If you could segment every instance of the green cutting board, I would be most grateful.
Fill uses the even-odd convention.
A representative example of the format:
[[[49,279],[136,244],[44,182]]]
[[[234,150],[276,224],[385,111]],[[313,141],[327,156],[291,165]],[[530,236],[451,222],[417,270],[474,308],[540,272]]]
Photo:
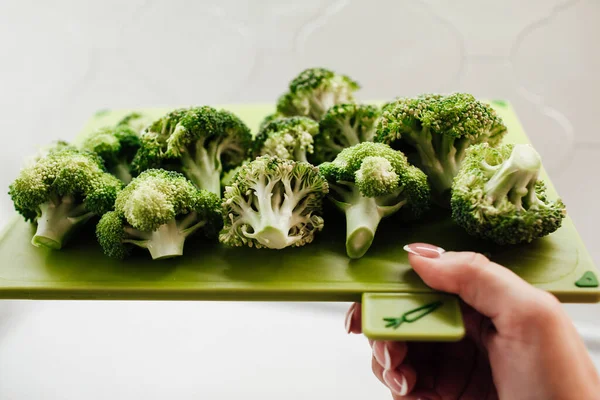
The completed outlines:
[[[453,223],[446,211],[435,209],[418,222],[403,223],[393,219],[384,220],[379,227],[373,246],[363,258],[351,261],[345,254],[345,224],[343,216],[333,210],[327,214],[325,228],[313,243],[302,248],[275,250],[247,248],[229,248],[192,237],[186,243],[183,257],[152,262],[146,252],[142,252],[126,261],[118,261],[105,257],[95,241],[93,226],[83,230],[61,251],[51,251],[34,247],[29,243],[34,229],[18,217],[8,225],[0,239],[0,298],[11,299],[221,300],[308,301],[363,301],[363,328],[368,337],[410,340],[457,340],[465,334],[456,297],[432,292],[410,268],[403,245],[413,242],[429,242],[453,251],[467,250],[482,252],[494,261],[511,269],[530,283],[554,294],[563,302],[600,302],[600,290],[594,280],[598,273],[570,218],[566,218],[561,228],[553,234],[528,245],[500,247],[469,236]],[[505,142],[522,143],[529,142],[510,104],[494,100],[493,105],[509,128]],[[235,112],[254,130],[265,115],[274,110],[272,105],[232,105],[223,107]],[[113,123],[132,110],[99,111],[85,126],[84,132]],[[159,117],[169,109],[138,110]],[[551,196],[556,196],[554,188],[544,173]],[[398,327],[395,323],[403,314],[408,317]]]

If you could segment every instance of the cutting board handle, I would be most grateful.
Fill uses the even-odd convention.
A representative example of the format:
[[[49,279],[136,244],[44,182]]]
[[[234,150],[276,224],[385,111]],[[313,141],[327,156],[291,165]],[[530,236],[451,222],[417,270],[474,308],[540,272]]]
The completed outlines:
[[[364,293],[362,297],[362,331],[365,336],[374,340],[412,341],[433,341],[452,342],[461,340],[465,334],[465,329],[459,302],[457,296],[439,293]]]

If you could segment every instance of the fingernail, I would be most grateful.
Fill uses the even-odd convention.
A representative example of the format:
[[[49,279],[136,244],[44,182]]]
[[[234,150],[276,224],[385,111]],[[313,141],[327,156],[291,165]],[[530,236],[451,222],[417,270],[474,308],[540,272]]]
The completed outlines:
[[[373,354],[378,363],[386,370],[391,369],[391,356],[387,344],[384,342],[375,342],[373,349]]]
[[[383,374],[384,381],[388,387],[395,395],[402,396],[406,395],[408,391],[407,379],[403,375],[396,372],[395,371],[385,370]]]
[[[356,303],[354,303],[347,312],[346,314],[345,321],[345,327],[348,334],[352,333],[351,332],[351,326],[352,320],[356,307]]]
[[[405,245],[403,249],[409,253],[419,256],[429,258],[439,258],[445,251],[443,248],[427,244],[421,243],[414,243],[412,244]]]

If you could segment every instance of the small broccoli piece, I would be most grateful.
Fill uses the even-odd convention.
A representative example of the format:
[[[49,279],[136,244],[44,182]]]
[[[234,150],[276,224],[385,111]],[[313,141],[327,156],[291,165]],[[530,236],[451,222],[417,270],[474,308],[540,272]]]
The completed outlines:
[[[248,159],[247,159],[242,162],[242,164],[236,167],[225,172],[222,177],[221,182],[221,187],[225,188],[226,186],[230,186],[233,182],[237,173],[241,170],[243,166],[247,165],[252,160]]]
[[[298,161],[307,162],[307,154],[313,153],[313,137],[318,131],[318,123],[310,118],[304,117],[289,117],[274,120],[267,124],[258,134],[253,141],[252,152],[253,157],[268,155],[276,156],[280,158]]]
[[[428,209],[430,201],[430,191],[426,175],[419,169],[410,165],[404,154],[382,143],[365,142],[342,150],[333,161],[320,164],[319,171],[328,181],[330,188],[329,198],[337,207],[345,213],[347,222],[346,249],[348,256],[354,259],[362,257],[370,248],[380,221],[384,218],[401,211],[405,217],[416,218],[420,216]]]
[[[37,247],[44,247],[52,249],[61,249],[75,230],[96,215],[101,215],[111,210],[118,192],[122,187],[122,183],[116,178],[104,171],[102,161],[94,154],[67,147],[62,150],[53,150],[33,164],[22,169],[16,180],[10,185],[9,193],[14,203],[15,208],[26,220],[37,224],[37,229],[31,243]]]
[[[469,147],[460,170],[454,181],[451,200],[452,214],[454,221],[471,235],[480,237],[502,245],[509,244],[527,243],[556,231],[561,225],[563,218],[567,215],[564,203],[559,199],[551,201],[547,198],[545,184],[539,177],[542,164],[540,156],[532,146],[520,144],[505,144],[494,148],[485,143]]]
[[[334,105],[325,114],[319,122],[319,133],[314,137],[315,145],[313,160],[315,164],[331,161],[345,148],[353,146],[362,142],[373,141],[377,120],[380,115],[380,111],[377,107],[370,105],[361,105],[353,103]]]
[[[221,183],[222,173],[238,166],[246,159],[252,136],[248,127],[235,115],[225,110],[217,110],[208,106],[174,110],[153,123],[142,132],[141,139],[141,147],[136,156],[133,163],[137,172],[152,168],[162,168],[181,172],[199,188],[207,190],[221,196]]]
[[[470,145],[487,142],[494,146],[500,142],[507,129],[493,108],[477,100],[470,94],[458,93],[449,95],[426,94],[415,98],[401,98],[384,107],[381,118],[378,123],[375,141],[385,143],[396,149],[403,150],[412,161],[415,155],[414,163],[426,173],[431,183],[436,199],[443,205],[448,205],[453,180],[458,172],[466,150]]]
[[[361,86],[349,77],[345,75],[341,75],[327,69],[321,68],[311,68],[303,71],[289,83],[289,91],[280,96],[277,103],[277,112],[287,116],[303,116],[311,118],[318,121],[330,107],[337,104],[354,102],[353,92],[357,91]]]
[[[143,172],[129,183],[118,195],[115,204],[115,210],[107,213],[101,219],[96,228],[97,238],[106,255],[121,259],[129,255],[133,245],[147,249],[154,260],[182,256],[186,238],[201,228],[208,237],[216,237],[222,225],[220,198],[213,193],[198,189],[184,176],[178,172],[154,169]]]
[[[282,249],[289,246],[302,246],[313,241],[315,234],[323,228],[324,222],[321,216],[323,198],[328,192],[327,182],[319,175],[318,169],[308,163],[285,160],[270,156],[262,156],[242,167],[231,185],[226,187],[223,204],[224,226],[219,238],[222,243],[232,246],[247,246],[261,248]]]
[[[127,126],[134,130],[138,135],[153,121],[149,117],[144,114],[137,112],[133,112],[128,114],[119,121],[115,126]]]
[[[140,139],[138,134],[130,127],[126,125],[118,125],[115,127],[104,127],[91,132],[83,141],[81,147],[83,149],[95,153],[104,160],[105,165],[109,172],[125,183],[129,183],[132,178],[132,172],[131,163],[136,153],[140,146]]]

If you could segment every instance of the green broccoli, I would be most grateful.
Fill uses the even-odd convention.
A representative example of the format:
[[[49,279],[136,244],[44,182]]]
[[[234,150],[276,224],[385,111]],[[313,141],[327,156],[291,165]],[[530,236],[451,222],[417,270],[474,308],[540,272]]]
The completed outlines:
[[[33,164],[22,169],[16,180],[10,185],[9,192],[16,210],[28,221],[37,223],[37,230],[31,241],[34,246],[55,249],[61,249],[74,231],[95,215],[101,215],[111,210],[118,192],[122,187],[122,182],[105,171],[101,160],[94,154],[67,147],[62,150],[57,150],[50,152]]]
[[[258,157],[264,155],[270,155],[285,159],[307,162],[307,155],[313,153],[313,136],[317,133],[319,128],[317,122],[307,117],[289,117],[285,118],[276,119],[267,124],[258,134],[253,141],[252,150],[253,157]]]
[[[423,214],[430,205],[430,191],[426,175],[419,169],[410,165],[404,154],[380,143],[364,142],[342,150],[333,161],[324,163],[319,166],[320,173],[327,179],[330,187],[329,199],[346,214],[346,250],[349,257],[354,259],[362,257],[370,247],[381,219],[401,211],[405,217],[416,218]]]
[[[85,137],[80,148],[95,153],[104,160],[107,170],[125,183],[129,183],[132,178],[131,162],[140,146],[140,140],[139,136],[134,129],[126,125],[118,125],[115,127],[103,127],[92,132]]]
[[[289,91],[280,96],[277,103],[277,112],[286,116],[304,116],[319,121],[326,111],[335,104],[348,103],[354,102],[353,92],[357,91],[361,86],[348,76],[338,74],[330,70],[322,68],[311,68],[303,71],[289,83]]]
[[[475,99],[471,94],[456,93],[449,95],[428,94],[412,98],[400,98],[384,107],[381,118],[378,123],[375,141],[385,143],[396,149],[401,150],[419,167],[427,174],[437,201],[444,205],[448,205],[452,183],[459,169],[467,148],[471,145],[486,142],[494,146],[501,141],[507,130],[501,119],[491,107]]]
[[[219,238],[222,243],[232,246],[247,246],[261,248],[281,249],[290,246],[302,246],[313,241],[315,234],[323,228],[324,222],[321,216],[323,199],[328,192],[327,182],[319,175],[317,168],[308,163],[285,160],[270,156],[262,156],[242,167],[231,185],[226,187],[223,204],[224,226]]]
[[[115,204],[115,210],[107,213],[101,219],[96,228],[97,239],[107,256],[121,259],[129,255],[132,247],[136,246],[147,249],[153,259],[171,258],[182,255],[186,238],[201,228],[207,236],[215,238],[222,226],[222,219],[220,211],[220,198],[213,193],[198,189],[179,172],[151,169],[143,172],[135,178],[118,194]]]
[[[128,114],[119,121],[115,126],[127,126],[134,130],[136,133],[140,134],[143,130],[145,128],[152,122],[147,115],[137,112],[133,112]]]
[[[505,144],[494,148],[486,143],[472,146],[466,152],[466,156],[453,185],[451,203],[453,220],[470,234],[501,244],[529,243],[537,238],[545,236],[557,230],[566,214],[566,208],[561,200],[551,201],[547,197],[545,184],[539,177],[542,164],[540,156],[532,146],[520,144]]]
[[[370,105],[361,105],[353,103],[346,103],[333,106],[328,110],[319,122],[319,132],[314,139],[314,145],[315,149],[313,157],[313,161],[317,164],[333,160],[342,149],[353,146],[362,142],[373,141],[377,119],[380,115],[380,111],[377,107]]]
[[[174,110],[153,123],[142,132],[141,139],[141,147],[136,156],[133,163],[137,172],[152,168],[162,168],[181,172],[199,188],[221,195],[221,180],[223,172],[236,167],[246,159],[252,138],[249,128],[235,115],[225,110],[217,110],[208,106]]]

